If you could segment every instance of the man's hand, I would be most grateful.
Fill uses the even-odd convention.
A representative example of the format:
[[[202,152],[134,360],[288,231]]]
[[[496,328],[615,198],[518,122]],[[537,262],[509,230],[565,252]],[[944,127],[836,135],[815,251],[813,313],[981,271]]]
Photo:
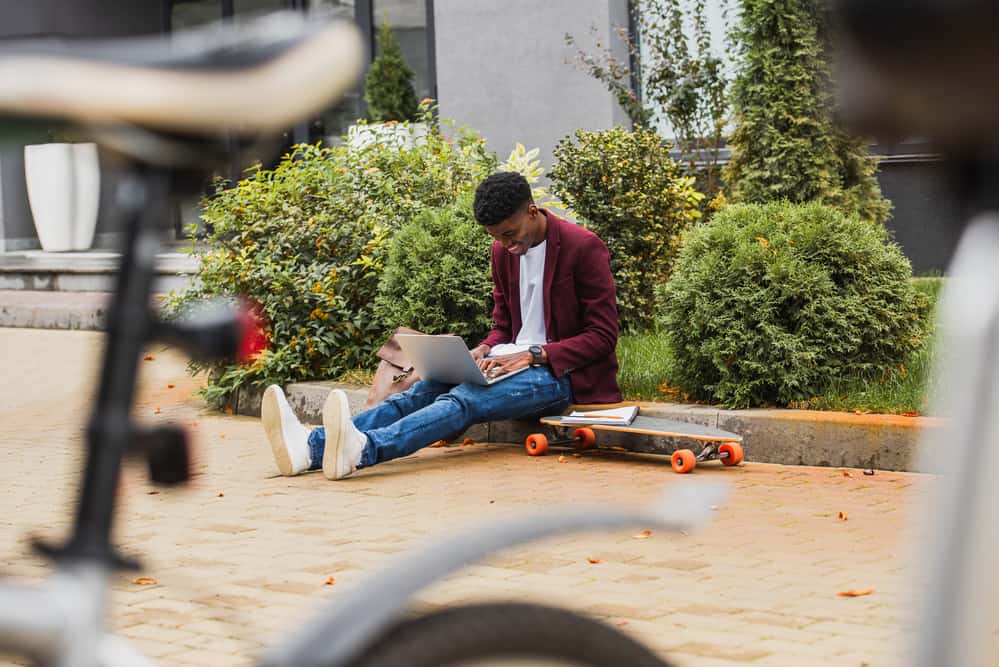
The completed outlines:
[[[494,377],[526,367],[530,365],[532,361],[532,356],[530,352],[526,351],[483,359],[479,361],[479,366],[483,371],[487,377]]]
[[[482,363],[484,359],[489,353],[491,351],[491,347],[485,344],[481,344],[470,351],[473,358],[476,361],[480,368],[482,368]]]

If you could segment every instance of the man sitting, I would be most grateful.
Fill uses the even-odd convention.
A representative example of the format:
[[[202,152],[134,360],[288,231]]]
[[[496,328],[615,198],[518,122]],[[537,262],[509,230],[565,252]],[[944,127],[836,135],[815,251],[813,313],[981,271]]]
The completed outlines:
[[[329,479],[342,479],[358,469],[408,455],[436,441],[462,432],[475,423],[561,413],[570,403],[608,403],[622,400],[615,374],[618,366],[615,351],[618,333],[615,284],[610,270],[608,250],[602,240],[590,231],[536,206],[528,182],[519,173],[499,172],[481,181],[474,194],[474,216],[492,238],[491,262],[494,290],[493,329],[471,353],[486,374],[499,374],[530,367],[504,381],[487,386],[468,384],[452,385],[425,379],[352,418],[345,392],[333,389],[323,408],[323,427],[310,431],[298,421],[279,386],[271,385],[264,393],[261,418],[279,470],[285,476],[321,468]]]

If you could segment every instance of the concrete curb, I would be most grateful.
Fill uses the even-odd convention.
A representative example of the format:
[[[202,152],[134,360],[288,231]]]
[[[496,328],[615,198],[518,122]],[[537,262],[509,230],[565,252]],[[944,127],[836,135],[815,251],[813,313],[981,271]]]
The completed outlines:
[[[642,414],[719,428],[743,435],[746,460],[782,464],[861,468],[914,472],[922,472],[916,453],[922,429],[941,427],[944,421],[936,418],[796,410],[725,410],[708,406],[662,403],[640,403]],[[332,388],[344,389],[355,414],[364,409],[368,388],[330,382],[292,383],[285,388],[289,402],[305,423],[322,424],[321,410],[326,397]],[[542,430],[535,420],[511,420],[478,425],[462,435],[478,441],[522,443],[528,435]],[[686,445],[679,439],[605,433],[600,434],[600,445],[624,447],[635,452],[666,454]],[[262,389],[241,392],[230,406],[236,414],[259,416]]]
[[[0,326],[8,327],[49,329],[90,330],[103,330],[109,296],[106,292],[68,292],[13,290],[1,290],[0,295]]]

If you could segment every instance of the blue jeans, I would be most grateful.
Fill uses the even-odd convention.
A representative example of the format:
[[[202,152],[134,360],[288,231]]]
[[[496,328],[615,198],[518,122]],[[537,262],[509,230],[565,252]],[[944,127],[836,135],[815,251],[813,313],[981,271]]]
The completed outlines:
[[[368,436],[368,443],[362,454],[359,467],[366,467],[411,454],[438,440],[455,436],[477,423],[515,418],[529,418],[563,411],[572,401],[569,377],[556,378],[547,366],[529,368],[504,381],[488,386],[468,384],[454,385],[425,380],[419,381],[406,391],[391,396],[372,408],[352,417],[353,425]],[[312,431],[308,440],[313,470],[321,467],[325,442],[325,430],[321,427]]]

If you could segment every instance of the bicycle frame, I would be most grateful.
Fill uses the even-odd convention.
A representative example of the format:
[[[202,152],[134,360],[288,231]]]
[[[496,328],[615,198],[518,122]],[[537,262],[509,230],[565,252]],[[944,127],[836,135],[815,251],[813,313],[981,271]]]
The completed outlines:
[[[107,320],[107,339],[96,402],[86,431],[87,455],[72,534],[64,547],[35,544],[39,551],[57,561],[57,572],[46,585],[36,589],[5,582],[0,588],[0,647],[30,656],[42,664],[64,667],[78,667],[151,664],[122,641],[104,633],[108,580],[112,569],[135,565],[113,551],[111,540],[115,499],[124,455],[143,437],[131,421],[138,362],[155,322],[149,304],[153,285],[155,256],[159,247],[158,228],[168,208],[170,179],[168,172],[151,168],[138,168],[121,182],[116,193],[118,207],[127,217],[126,241]]]
[[[943,473],[930,516],[936,528],[922,549],[927,556],[921,569],[927,583],[926,596],[921,602],[920,632],[915,634],[916,667],[948,665],[974,666],[995,664],[990,641],[996,616],[995,587],[999,585],[994,568],[995,549],[999,542],[999,524],[994,520],[999,512],[999,487],[992,478],[999,463],[999,415],[994,408],[999,397],[995,379],[999,371],[999,283],[999,210],[975,215],[962,237],[939,305],[940,342],[936,364],[941,383],[941,413],[949,416],[947,428],[928,431],[922,442],[923,469]]]

